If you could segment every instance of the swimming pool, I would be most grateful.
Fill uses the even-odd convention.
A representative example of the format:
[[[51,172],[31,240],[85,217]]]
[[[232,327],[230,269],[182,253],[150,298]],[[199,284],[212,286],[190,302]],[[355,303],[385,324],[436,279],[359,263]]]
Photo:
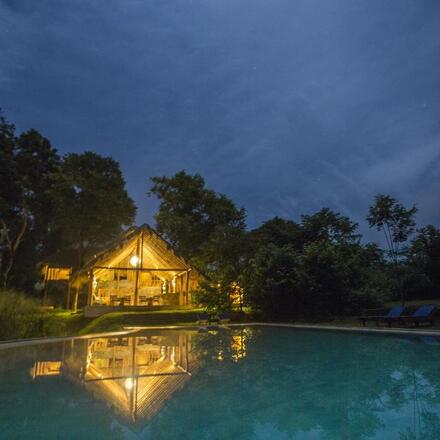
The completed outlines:
[[[252,326],[199,333],[196,329],[148,331],[131,336],[80,339],[0,350],[0,438],[65,439],[294,439],[440,439],[440,342],[432,337],[410,337],[342,332],[311,331],[286,328]]]

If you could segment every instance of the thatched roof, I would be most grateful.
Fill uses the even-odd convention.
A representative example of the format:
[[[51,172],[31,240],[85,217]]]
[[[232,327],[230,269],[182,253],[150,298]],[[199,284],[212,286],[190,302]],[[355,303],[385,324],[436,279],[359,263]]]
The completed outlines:
[[[134,227],[125,232],[122,237],[111,244],[103,250],[92,257],[77,271],[72,275],[72,282],[77,283],[86,280],[91,269],[94,269],[94,273],[99,277],[99,272],[111,268],[119,268],[121,261],[125,260],[131,255],[138,254],[142,262],[142,269],[148,269],[154,271],[156,269],[163,271],[169,268],[170,277],[190,269],[195,276],[201,275],[193,268],[181,257],[176,255],[170,244],[165,240],[152,228],[149,225],[145,224],[139,227]],[[141,236],[142,252],[138,248]]]

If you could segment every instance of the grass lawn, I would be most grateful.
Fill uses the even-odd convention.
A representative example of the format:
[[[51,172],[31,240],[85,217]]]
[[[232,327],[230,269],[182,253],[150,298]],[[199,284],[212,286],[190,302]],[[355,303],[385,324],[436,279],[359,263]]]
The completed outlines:
[[[60,336],[73,336],[107,332],[122,331],[125,327],[148,326],[181,325],[194,325],[197,320],[197,314],[203,312],[203,309],[183,309],[134,312],[117,312],[106,314],[96,318],[86,318],[80,313],[73,314],[70,310],[56,310],[51,311],[62,323]],[[339,327],[360,327],[361,325],[357,317],[343,317],[345,318],[297,320],[290,322],[294,324],[311,325],[321,325]],[[245,313],[237,314],[231,313],[232,322],[260,321],[260,319],[253,317],[248,309]],[[405,305],[412,306],[426,304],[432,304],[437,305],[440,309],[440,300],[419,301],[408,301]],[[386,308],[401,304],[397,300],[386,304]],[[436,329],[440,329],[440,322],[434,326],[429,328]],[[406,328],[413,328],[413,326],[399,326],[393,325],[393,328],[399,327]],[[377,327],[372,323],[368,323],[367,327]]]
[[[67,310],[54,310],[52,313],[63,322],[63,335],[68,336],[82,335],[105,332],[119,331],[128,326],[150,326],[173,325],[189,325],[194,324],[197,320],[197,314],[203,311],[202,309],[177,309],[175,310],[162,310],[151,312],[117,312],[106,314],[96,318],[86,318],[80,313],[74,314]]]
[[[183,325],[195,325],[195,319],[186,318],[169,320],[165,322],[156,323],[150,321],[150,316],[140,313],[135,315],[127,313],[115,313],[106,315],[94,319],[86,325],[76,334],[83,335],[103,332],[120,331],[129,326],[140,326]],[[318,320],[298,320],[291,322],[292,324],[307,325],[319,325],[337,327],[363,327],[356,317],[341,318]],[[421,325],[419,329],[440,329],[440,322],[432,326]],[[418,328],[411,325],[397,325],[393,324],[392,328],[402,328],[407,329]],[[244,317],[238,322],[255,321],[250,317]],[[366,326],[372,328],[377,328],[374,323],[370,323]],[[381,325],[379,328],[387,328],[389,327]],[[236,322],[234,319],[232,322]]]
[[[144,326],[177,325],[192,324],[197,321],[197,314],[202,310],[198,309],[191,310],[171,310],[152,312],[117,312],[106,314],[96,318],[89,318],[87,324],[77,333],[81,335],[103,332],[107,332],[123,330],[126,326]]]
[[[440,308],[440,299],[432,299],[430,300],[421,300],[405,301],[405,306],[409,306],[428,305],[434,305]],[[394,301],[386,303],[386,307],[392,307],[401,305],[401,301],[397,300],[398,301]]]

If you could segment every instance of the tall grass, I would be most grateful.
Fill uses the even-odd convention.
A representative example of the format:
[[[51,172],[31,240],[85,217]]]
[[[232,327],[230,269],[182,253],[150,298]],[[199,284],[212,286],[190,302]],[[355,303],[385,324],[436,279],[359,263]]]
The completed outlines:
[[[63,325],[62,321],[56,318],[53,313],[42,310],[38,301],[32,298],[30,298],[19,292],[11,290],[0,290],[0,340],[27,338],[61,334]]]

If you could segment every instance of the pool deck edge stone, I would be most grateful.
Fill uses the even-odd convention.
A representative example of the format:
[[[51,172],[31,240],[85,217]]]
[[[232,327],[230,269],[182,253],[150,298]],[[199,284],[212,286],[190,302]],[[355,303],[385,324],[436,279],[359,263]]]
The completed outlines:
[[[72,340],[73,339],[86,339],[102,337],[107,336],[116,336],[125,335],[133,332],[134,331],[125,330],[124,331],[112,332],[103,332],[94,334],[90,334],[77,336],[68,336],[52,337],[40,338],[22,339],[12,340],[0,341],[0,350],[3,349],[29,345],[36,345],[46,343],[53,343]]]
[[[351,327],[338,326],[306,324],[275,323],[274,323],[255,322],[248,325],[263,326],[284,327],[301,329],[316,330],[323,330],[340,331],[364,333],[386,334],[405,335],[440,336],[440,330],[428,330],[417,328],[412,329],[392,328],[383,328],[361,327]],[[239,326],[246,325],[248,324],[229,324],[232,326]]]
[[[331,326],[327,325],[298,324],[284,323],[262,322],[250,322],[248,323],[232,323],[223,325],[207,326],[210,328],[224,328],[253,326],[278,327],[312,330],[339,331],[363,333],[400,335],[413,336],[440,336],[440,330],[405,329],[391,328],[352,327]],[[112,332],[103,332],[78,336],[71,336],[25,339],[18,340],[0,341],[0,350],[4,349],[30,345],[35,345],[47,343],[53,343],[77,339],[90,339],[102,337],[114,336],[131,335],[143,330],[191,329],[207,328],[205,326],[189,325],[165,325],[163,326],[127,326],[124,331]]]
[[[129,326],[125,327],[127,330],[134,331],[161,329],[174,329],[178,328],[182,329],[189,328],[209,328],[209,329],[217,327],[224,328],[254,326],[279,327],[313,330],[319,330],[340,331],[366,333],[385,334],[408,335],[435,336],[440,336],[440,330],[426,330],[418,328],[411,329],[391,328],[351,327],[353,326],[347,327],[323,325],[282,323],[264,322],[250,322],[246,323],[231,323],[222,325],[194,326],[163,326],[159,327],[153,326]]]

